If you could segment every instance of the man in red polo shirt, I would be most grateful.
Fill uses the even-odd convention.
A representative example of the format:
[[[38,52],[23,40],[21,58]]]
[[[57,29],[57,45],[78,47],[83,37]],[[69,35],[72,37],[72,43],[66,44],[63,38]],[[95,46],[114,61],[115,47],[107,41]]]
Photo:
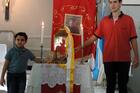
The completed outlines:
[[[131,46],[134,52],[133,66],[134,68],[138,67],[139,63],[138,47],[136,38],[137,38],[135,27],[133,20],[130,16],[123,14],[120,9],[122,2],[122,0],[108,0],[109,2],[109,6],[111,10],[111,14],[109,16],[105,16],[101,21],[97,29],[92,37],[83,44],[85,44],[84,47],[89,45],[93,43],[98,38],[104,38],[104,46],[103,57],[105,73],[106,74],[107,86],[106,93],[114,93],[115,91],[116,80],[118,80],[118,83],[119,93],[128,93],[127,90],[128,76],[131,59],[131,53],[130,55]],[[78,47],[75,49],[78,49],[82,46]]]

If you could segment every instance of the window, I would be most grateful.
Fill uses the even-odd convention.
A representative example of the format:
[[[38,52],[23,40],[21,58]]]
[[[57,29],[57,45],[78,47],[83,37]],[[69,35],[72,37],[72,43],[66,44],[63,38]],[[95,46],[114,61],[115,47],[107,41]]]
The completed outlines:
[[[7,45],[5,44],[0,44],[0,62],[3,62],[5,58],[5,56],[7,52]]]

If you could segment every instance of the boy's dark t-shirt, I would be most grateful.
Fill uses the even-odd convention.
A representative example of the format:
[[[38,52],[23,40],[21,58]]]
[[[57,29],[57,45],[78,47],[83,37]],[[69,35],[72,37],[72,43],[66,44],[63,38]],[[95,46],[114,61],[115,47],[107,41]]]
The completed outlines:
[[[22,73],[26,71],[27,67],[27,63],[29,59],[32,60],[36,59],[35,58],[35,57],[31,51],[25,48],[20,48],[14,47],[10,49],[6,55],[5,58],[7,60],[10,62],[8,68],[8,72],[11,73]]]

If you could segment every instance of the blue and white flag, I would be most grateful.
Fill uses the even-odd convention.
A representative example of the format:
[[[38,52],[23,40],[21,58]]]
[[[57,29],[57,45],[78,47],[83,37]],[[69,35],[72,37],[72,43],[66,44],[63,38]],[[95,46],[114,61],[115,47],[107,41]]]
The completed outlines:
[[[96,54],[95,63],[94,67],[92,71],[93,75],[93,80],[95,80],[99,83],[102,81],[103,77],[104,70],[103,65],[103,50],[104,40],[102,39],[98,39],[97,41]],[[104,17],[107,4],[106,6],[106,4],[107,0],[103,0],[101,11],[100,16],[101,19]]]
[[[93,77],[93,76],[92,72],[95,66],[95,61],[94,54],[91,54],[91,56],[88,60],[88,63],[90,67],[91,71],[92,79]]]

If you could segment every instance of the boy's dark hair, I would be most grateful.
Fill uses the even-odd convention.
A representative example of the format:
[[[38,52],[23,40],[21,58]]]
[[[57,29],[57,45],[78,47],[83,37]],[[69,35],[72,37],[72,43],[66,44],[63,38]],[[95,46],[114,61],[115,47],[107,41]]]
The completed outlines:
[[[24,32],[17,32],[19,33],[15,34],[15,40],[18,35],[20,36],[23,36],[27,42],[28,37],[26,33]]]

